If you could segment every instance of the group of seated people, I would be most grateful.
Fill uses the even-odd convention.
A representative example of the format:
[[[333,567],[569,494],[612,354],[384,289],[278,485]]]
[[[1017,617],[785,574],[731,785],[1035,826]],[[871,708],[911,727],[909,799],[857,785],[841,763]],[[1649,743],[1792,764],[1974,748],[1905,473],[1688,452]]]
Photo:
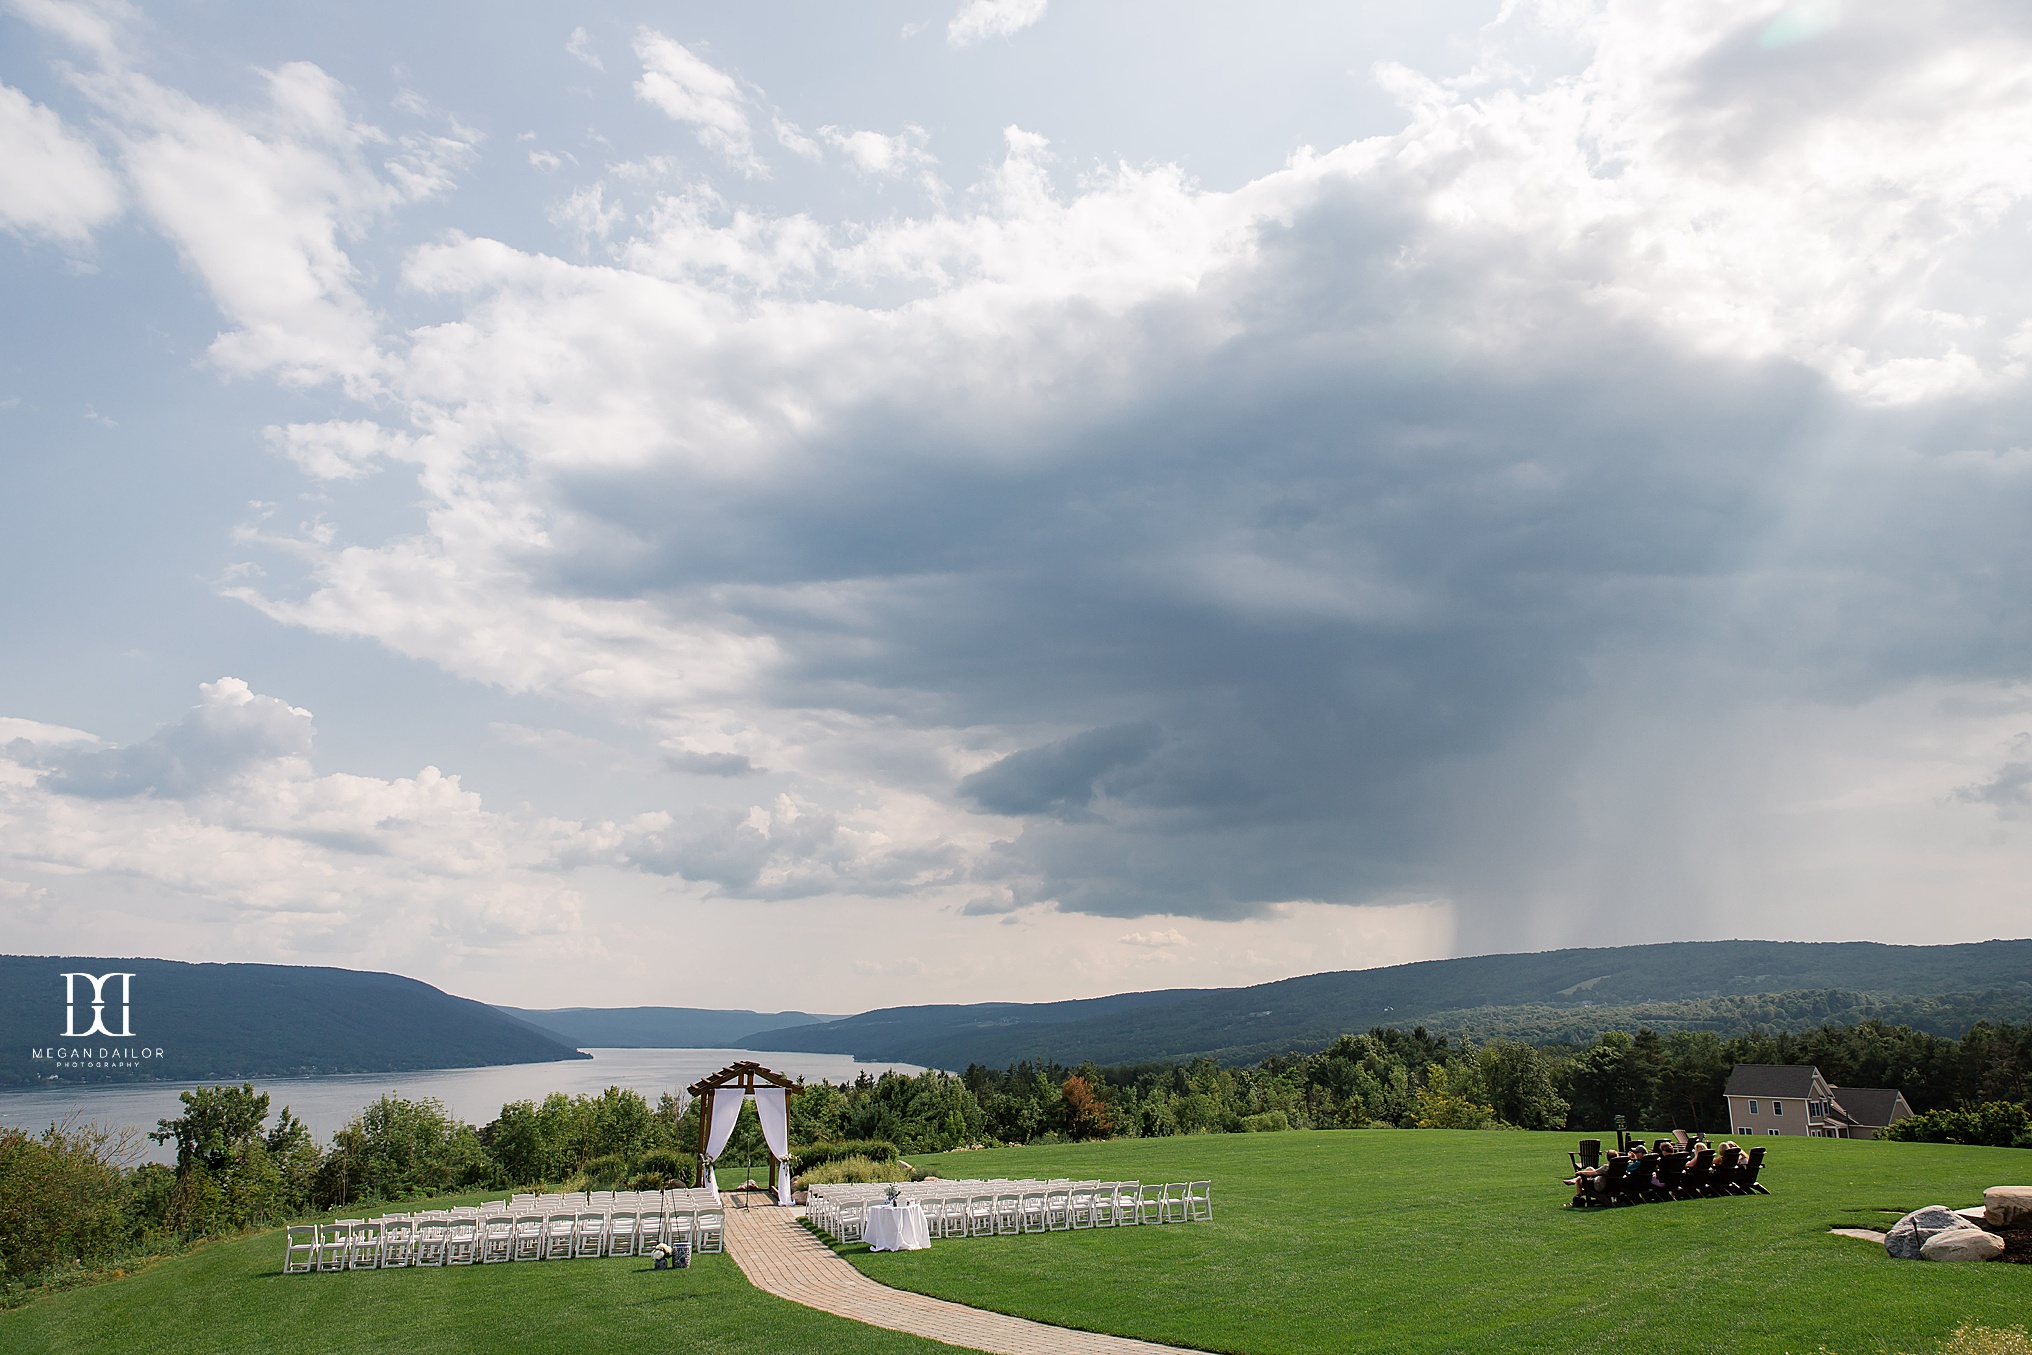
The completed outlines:
[[[1623,1149],[1610,1151],[1597,1165],[1570,1154],[1575,1171],[1564,1183],[1576,1188],[1571,1205],[1579,1207],[1736,1194],[1769,1193],[1757,1180],[1766,1149],[1760,1145],[1746,1151],[1730,1140],[1713,1149],[1699,1136],[1676,1131],[1676,1140],[1658,1140],[1647,1149],[1641,1141],[1631,1140]]]

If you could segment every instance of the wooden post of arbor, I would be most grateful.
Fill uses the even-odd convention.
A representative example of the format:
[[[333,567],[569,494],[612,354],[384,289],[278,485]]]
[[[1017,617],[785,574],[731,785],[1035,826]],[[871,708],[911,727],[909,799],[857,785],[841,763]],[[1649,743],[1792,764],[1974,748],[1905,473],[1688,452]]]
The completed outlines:
[[[801,1093],[804,1088],[787,1077],[752,1061],[743,1059],[691,1085],[686,1090],[700,1105],[697,1151],[701,1175],[704,1172],[715,1096],[723,1091],[735,1094],[745,1101],[756,1089],[764,1086],[784,1089],[787,1098]],[[779,1163],[772,1155],[768,1188],[776,1194],[780,1172],[788,1169],[787,1161]],[[786,1123],[786,1152],[788,1147]]]

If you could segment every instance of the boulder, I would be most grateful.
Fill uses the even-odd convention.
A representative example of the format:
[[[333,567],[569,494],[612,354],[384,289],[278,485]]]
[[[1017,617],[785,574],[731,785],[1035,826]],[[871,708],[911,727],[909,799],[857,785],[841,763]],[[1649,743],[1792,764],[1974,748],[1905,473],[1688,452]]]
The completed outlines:
[[[2006,1248],[2003,1238],[1973,1226],[1938,1233],[1926,1241],[1921,1248],[1922,1259],[1930,1261],[1989,1261],[2001,1256]]]
[[[1935,1235],[1956,1230],[1982,1231],[1943,1205],[1931,1205],[1912,1212],[1901,1218],[1887,1233],[1884,1242],[1887,1252],[1896,1259],[1921,1259],[1923,1245]]]
[[[1984,1193],[1985,1223],[1992,1226],[2017,1228],[2032,1227],[2032,1186],[1999,1186],[1987,1189]]]

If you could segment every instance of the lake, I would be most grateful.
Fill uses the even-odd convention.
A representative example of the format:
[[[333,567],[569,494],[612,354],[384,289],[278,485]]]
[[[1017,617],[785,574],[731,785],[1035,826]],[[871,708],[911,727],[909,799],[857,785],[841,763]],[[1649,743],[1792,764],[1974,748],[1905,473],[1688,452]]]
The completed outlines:
[[[588,1048],[589,1060],[379,1074],[248,1079],[271,1097],[271,1113],[287,1105],[323,1142],[373,1100],[389,1091],[410,1099],[435,1096],[457,1117],[475,1125],[494,1120],[503,1104],[524,1099],[539,1100],[551,1092],[598,1094],[610,1085],[638,1091],[653,1105],[664,1090],[682,1093],[684,1087],[736,1061],[747,1058],[790,1076],[812,1081],[849,1082],[865,1071],[873,1077],[891,1069],[913,1075],[923,1069],[904,1063],[864,1063],[846,1055],[699,1049]],[[39,1132],[74,1108],[88,1121],[153,1129],[158,1120],[181,1114],[177,1093],[209,1082],[162,1082],[0,1092],[0,1124]],[[148,1160],[174,1163],[174,1146],[148,1144]]]

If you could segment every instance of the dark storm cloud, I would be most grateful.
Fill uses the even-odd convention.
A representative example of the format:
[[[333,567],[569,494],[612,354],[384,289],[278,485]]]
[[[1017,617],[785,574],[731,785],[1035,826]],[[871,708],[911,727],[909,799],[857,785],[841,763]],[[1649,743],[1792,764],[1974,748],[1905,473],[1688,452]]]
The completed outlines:
[[[1135,198],[1131,174],[1068,205],[1038,193],[987,214],[846,232],[898,260],[921,301],[866,312],[812,264],[810,291],[697,310],[680,284],[542,264],[467,313],[472,332],[509,340],[593,313],[617,321],[573,331],[592,379],[520,405],[478,377],[427,391],[475,401],[474,445],[524,423],[582,418],[492,505],[513,520],[540,501],[543,533],[513,560],[539,598],[643,604],[664,635],[758,642],[707,738],[755,736],[844,825],[888,794],[1021,821],[973,866],[976,914],[1046,899],[1088,913],[1246,915],[1277,901],[1454,897],[1487,935],[1516,879],[1597,831],[1634,838],[1686,808],[1664,758],[1629,773],[1659,793],[1606,831],[1575,809],[1555,832],[1554,786],[1606,798],[1576,760],[1611,715],[1640,731],[1763,701],[1854,705],[1917,682],[2016,679],[2032,672],[2022,366],[2016,254],[2028,224],[2016,153],[1957,121],[1977,95],[2015,117],[2008,76],[1941,98],[1929,63],[1954,53],[1906,12],[1841,26],[1809,4],[1785,20],[1701,35],[1671,13],[1609,15],[1587,74],[1472,93],[1404,80],[1410,130],[1292,165],[1197,218],[1211,195]],[[793,818],[765,831],[742,805],[642,842],[638,863],[741,891],[847,859],[839,834]],[[1096,238],[1143,233],[1191,282],[1128,285],[1083,274]],[[633,659],[635,630],[587,644],[560,685]],[[571,455],[624,406],[630,454]],[[1022,749],[958,782],[935,750]],[[980,820],[926,814],[901,831],[965,836]],[[675,256],[748,246],[692,233]],[[1246,246],[1206,245],[1246,215]],[[702,325],[712,343],[656,348]],[[683,770],[740,772],[727,753]],[[685,697],[640,712],[677,721]],[[544,310],[552,286],[584,307]]]
[[[1119,725],[1091,730],[1053,743],[1013,753],[959,782],[959,793],[986,812],[1021,816],[1049,814],[1064,818],[1081,816],[1096,794],[1103,779],[1119,769],[1133,766],[1147,758],[1161,742],[1161,733],[1155,725],[1145,723]]]

